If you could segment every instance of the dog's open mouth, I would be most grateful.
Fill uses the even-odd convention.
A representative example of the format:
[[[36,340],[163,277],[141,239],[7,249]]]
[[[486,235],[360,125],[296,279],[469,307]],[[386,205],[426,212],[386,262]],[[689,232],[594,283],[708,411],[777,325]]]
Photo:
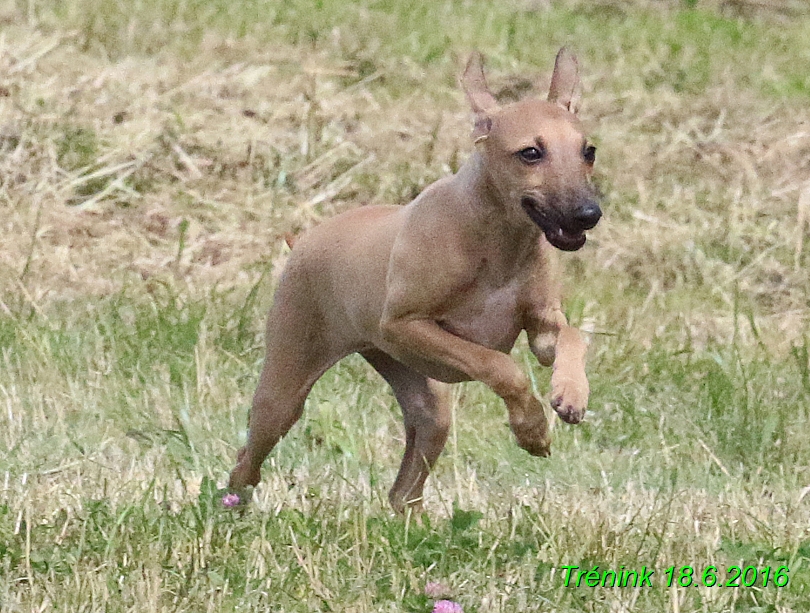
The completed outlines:
[[[575,251],[581,248],[585,244],[586,240],[584,230],[575,230],[564,228],[547,213],[542,210],[535,199],[525,195],[521,200],[521,205],[531,219],[541,228],[550,244],[559,249],[565,251]]]

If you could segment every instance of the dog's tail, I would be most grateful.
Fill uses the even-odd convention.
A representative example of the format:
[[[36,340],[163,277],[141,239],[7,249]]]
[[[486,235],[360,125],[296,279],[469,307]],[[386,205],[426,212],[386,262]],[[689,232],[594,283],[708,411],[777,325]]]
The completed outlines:
[[[286,232],[284,235],[284,239],[288,247],[291,249],[294,247],[295,242],[297,242],[298,237],[294,233],[290,232]]]

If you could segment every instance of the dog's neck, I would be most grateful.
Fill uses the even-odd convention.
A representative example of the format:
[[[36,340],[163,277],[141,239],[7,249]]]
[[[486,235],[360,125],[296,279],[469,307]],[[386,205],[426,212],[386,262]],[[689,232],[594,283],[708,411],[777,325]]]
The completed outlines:
[[[510,196],[499,190],[487,168],[486,160],[481,152],[474,151],[452,179],[463,195],[462,202],[474,219],[484,227],[488,236],[498,241],[509,250],[524,252],[536,250],[542,242],[542,231],[526,214],[520,206],[516,196],[511,197],[516,201],[510,202]]]

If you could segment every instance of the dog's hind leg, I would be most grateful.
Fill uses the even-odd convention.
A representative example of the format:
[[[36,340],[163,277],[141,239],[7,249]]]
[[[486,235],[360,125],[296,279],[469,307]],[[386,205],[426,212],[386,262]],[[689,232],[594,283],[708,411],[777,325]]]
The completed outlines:
[[[239,452],[237,465],[230,474],[229,488],[236,491],[258,484],[261,478],[260,468],[264,460],[277,443],[301,417],[305,400],[313,385],[325,371],[349,351],[340,351],[340,345],[325,335],[320,324],[322,320],[314,302],[306,300],[306,289],[286,287],[282,280],[269,315],[267,325],[267,354],[249,415],[249,426],[246,444]]]
[[[405,428],[406,450],[395,482],[389,493],[389,501],[396,512],[403,513],[409,507],[417,511],[421,508],[423,488],[426,478],[445,445],[451,421],[449,386],[419,374],[383,352],[375,351],[362,352],[363,357],[376,369],[390,385],[402,409]]]

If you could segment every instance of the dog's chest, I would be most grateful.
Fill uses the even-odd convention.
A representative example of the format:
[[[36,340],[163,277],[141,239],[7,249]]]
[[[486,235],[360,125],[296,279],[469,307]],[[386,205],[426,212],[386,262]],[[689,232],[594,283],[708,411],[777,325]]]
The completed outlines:
[[[507,352],[511,349],[522,328],[522,320],[520,308],[523,291],[522,284],[517,281],[513,281],[501,287],[489,287],[482,284],[475,284],[444,314],[439,323],[445,329],[467,340],[492,349]]]

